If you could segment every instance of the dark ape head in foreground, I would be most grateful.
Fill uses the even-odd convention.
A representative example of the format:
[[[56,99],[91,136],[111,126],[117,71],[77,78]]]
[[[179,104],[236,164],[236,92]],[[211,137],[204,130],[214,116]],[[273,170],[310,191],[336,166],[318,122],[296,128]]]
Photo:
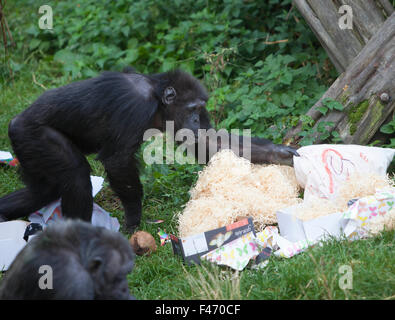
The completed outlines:
[[[100,227],[96,227],[84,222],[70,220],[53,224],[33,238],[17,256],[6,273],[0,284],[0,299],[122,299],[133,299],[129,292],[126,276],[132,270],[134,262],[134,254],[129,242],[118,233]]]
[[[209,116],[205,107],[208,97],[206,90],[197,79],[186,73],[178,70],[164,73],[149,75],[141,74],[130,69],[123,72],[105,72],[98,77],[76,82],[44,92],[31,106],[12,120],[9,126],[9,135],[15,155],[19,160],[26,188],[14,192],[0,199],[0,220],[18,219],[35,211],[57,199],[62,198],[62,212],[65,217],[91,221],[93,203],[90,178],[90,166],[85,156],[95,152],[104,165],[110,185],[122,202],[125,210],[126,226],[130,232],[139,224],[141,215],[141,200],[143,193],[134,155],[143,141],[143,136],[147,129],[154,128],[164,131],[166,121],[173,121],[175,131],[183,128],[192,130],[196,138],[198,129],[211,129]],[[254,138],[251,142],[251,161],[255,163],[291,163],[295,150],[286,146],[274,144],[268,140]]]

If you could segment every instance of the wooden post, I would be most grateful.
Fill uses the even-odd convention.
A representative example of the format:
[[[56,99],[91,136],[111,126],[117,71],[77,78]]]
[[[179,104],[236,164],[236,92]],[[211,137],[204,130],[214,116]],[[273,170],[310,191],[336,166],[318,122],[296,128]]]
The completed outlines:
[[[388,0],[338,0],[334,1],[330,0],[294,0],[293,3],[300,12],[328,54],[329,57],[339,73],[344,72],[353,60],[366,44],[371,37],[376,33],[384,22],[394,11],[394,9]],[[353,19],[352,29],[340,29],[338,22],[341,15],[338,11],[341,5],[349,5],[352,9]]]
[[[334,127],[326,127],[329,132],[333,130],[338,131],[344,143],[367,144],[386,119],[395,110],[395,13],[393,13],[377,31],[362,50],[354,59],[347,69],[332,85],[319,101],[308,111],[307,115],[316,120],[315,129],[320,122],[327,121],[334,123]],[[318,109],[321,105],[324,98],[331,98],[340,102],[345,107],[344,111],[331,111],[324,116]],[[300,130],[301,124],[287,133],[286,140],[292,139]],[[321,142],[317,134],[317,143]]]

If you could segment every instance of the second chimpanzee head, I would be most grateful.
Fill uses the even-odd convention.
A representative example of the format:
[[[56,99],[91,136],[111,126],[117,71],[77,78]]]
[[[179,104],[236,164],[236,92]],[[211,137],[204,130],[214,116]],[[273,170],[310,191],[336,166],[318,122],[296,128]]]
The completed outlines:
[[[162,95],[160,109],[162,117],[162,124],[164,125],[165,121],[174,121],[174,127],[175,131],[182,129],[191,129],[197,138],[198,133],[198,129],[207,129],[211,128],[209,117],[206,107],[208,96],[207,92],[203,85],[195,78],[189,74],[179,70],[169,72],[158,75],[165,84]]]
[[[6,273],[0,287],[0,299],[51,299],[76,299],[80,300],[117,299],[134,299],[129,293],[126,275],[132,270],[134,262],[134,253],[128,241],[118,233],[99,227],[95,227],[88,223],[70,220],[65,222],[59,222],[50,226],[31,240],[17,256]],[[40,287],[40,283],[44,284],[44,287]]]

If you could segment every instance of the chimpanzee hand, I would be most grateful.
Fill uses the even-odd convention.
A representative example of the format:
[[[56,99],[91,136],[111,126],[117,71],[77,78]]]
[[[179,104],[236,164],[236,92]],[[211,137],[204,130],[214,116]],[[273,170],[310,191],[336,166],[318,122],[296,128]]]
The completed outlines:
[[[299,156],[295,148],[284,145],[274,144],[268,141],[268,140],[254,140],[252,144],[251,155],[251,161],[254,163],[266,163],[282,165],[286,165],[293,166],[293,156]]]
[[[270,162],[275,164],[279,164],[292,166],[293,164],[293,156],[299,156],[295,148],[284,145],[279,145],[273,144],[273,150],[271,156],[273,157],[271,161]]]

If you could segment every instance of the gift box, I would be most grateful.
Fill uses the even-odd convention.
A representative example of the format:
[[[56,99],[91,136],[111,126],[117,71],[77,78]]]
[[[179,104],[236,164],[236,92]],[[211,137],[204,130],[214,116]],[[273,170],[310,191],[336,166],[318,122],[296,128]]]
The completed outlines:
[[[306,221],[304,221],[296,217],[295,212],[304,204],[300,204],[282,209],[277,212],[278,224],[281,236],[289,241],[294,242],[306,241],[310,243],[315,243],[328,237],[340,238],[342,235],[351,239],[357,239],[369,236],[373,227],[377,229],[377,224],[385,224],[385,222],[378,219],[385,217],[389,212],[395,208],[395,187],[383,190],[379,190],[373,195],[354,200],[346,211],[330,214]]]
[[[228,266],[236,270],[242,271],[252,258],[254,258],[260,254],[253,232],[250,232],[216,249],[209,252],[200,258],[214,263]]]
[[[296,217],[296,210],[302,206],[302,204],[298,204],[293,206],[282,209],[276,212],[281,236],[292,242],[307,241],[311,243],[320,240],[322,240],[328,237],[339,237],[342,235],[347,222],[343,217],[344,212],[339,212],[323,216],[306,221],[304,221]]]
[[[347,220],[347,224],[344,231],[345,235],[350,238],[359,238],[369,236],[371,232],[376,231],[377,223],[382,224],[381,227],[385,227],[386,221],[382,220],[395,208],[395,188],[389,188],[387,189],[379,190],[373,195],[359,199],[353,203],[343,215],[343,218]]]
[[[186,263],[189,264],[193,263],[200,264],[200,257],[209,252],[218,248],[247,234],[252,234],[255,238],[255,233],[252,218],[247,218],[232,224],[219,228],[184,238],[179,238],[171,234],[170,237],[174,253],[181,256]]]

